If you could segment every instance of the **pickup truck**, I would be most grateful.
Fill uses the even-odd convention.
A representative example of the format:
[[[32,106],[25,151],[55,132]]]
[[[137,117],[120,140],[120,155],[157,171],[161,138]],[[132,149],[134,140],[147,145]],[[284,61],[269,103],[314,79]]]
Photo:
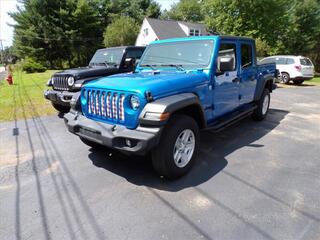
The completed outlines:
[[[50,100],[54,108],[60,112],[68,112],[70,109],[70,102],[74,94],[80,91],[81,87],[86,83],[102,76],[108,76],[113,74],[129,72],[134,70],[136,61],[140,59],[144,51],[145,47],[123,46],[125,47],[116,47],[112,48],[98,49],[92,58],[88,66],[78,68],[70,69],[55,73],[48,81],[47,86],[52,87],[44,92],[44,97],[49,100]]]
[[[227,36],[201,36],[195,37],[162,40],[151,43],[146,49],[134,73],[121,74],[98,79],[85,85],[77,97],[73,97],[70,112],[64,116],[65,122],[69,131],[79,136],[84,143],[94,148],[103,146],[119,150],[127,154],[146,154],[151,153],[153,166],[157,173],[165,178],[172,179],[178,178],[187,173],[195,162],[200,143],[200,130],[219,131],[239,120],[251,115],[254,120],[263,120],[268,113],[271,92],[275,89],[275,81],[277,74],[275,63],[258,65],[255,52],[255,41],[251,38]]]

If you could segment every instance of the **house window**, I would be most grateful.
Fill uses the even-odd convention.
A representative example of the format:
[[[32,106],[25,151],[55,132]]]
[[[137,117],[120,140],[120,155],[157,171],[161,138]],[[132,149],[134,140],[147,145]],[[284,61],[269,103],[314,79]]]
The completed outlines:
[[[201,34],[200,30],[198,29],[190,29],[189,34],[189,36],[200,36]]]
[[[144,32],[144,36],[148,36],[148,28],[146,28],[142,31]]]

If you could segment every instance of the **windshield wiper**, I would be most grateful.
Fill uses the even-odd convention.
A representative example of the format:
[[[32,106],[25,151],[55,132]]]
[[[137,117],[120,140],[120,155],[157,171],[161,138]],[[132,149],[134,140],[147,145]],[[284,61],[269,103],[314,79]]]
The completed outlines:
[[[109,65],[113,66],[117,66],[119,65],[115,62],[105,62],[105,64],[111,66]]]
[[[165,66],[163,67],[167,66],[170,67],[174,67],[179,70],[181,71],[185,71],[185,70],[182,66],[181,64],[162,64],[159,66]]]
[[[139,66],[142,67],[148,67],[152,69],[152,70],[156,70],[156,68],[154,68],[158,65],[144,64]]]
[[[98,63],[93,63],[90,65],[97,66],[108,66],[106,67],[111,66],[118,66],[118,64],[117,63],[109,62],[96,62]]]

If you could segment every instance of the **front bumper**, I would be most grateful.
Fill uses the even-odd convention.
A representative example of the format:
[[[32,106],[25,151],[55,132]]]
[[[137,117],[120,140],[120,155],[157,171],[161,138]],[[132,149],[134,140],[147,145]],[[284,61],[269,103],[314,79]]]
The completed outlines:
[[[64,116],[65,123],[67,127],[70,132],[88,140],[98,143],[105,146],[119,150],[124,152],[131,153],[139,155],[144,155],[151,149],[156,146],[159,142],[160,136],[162,131],[162,127],[139,127],[133,130],[128,129],[124,126],[118,125],[114,125],[106,123],[98,122],[87,118],[80,113],[72,110]],[[127,143],[129,139],[131,143],[130,146]]]
[[[70,106],[70,103],[72,98],[77,92],[62,91],[52,90],[46,90],[44,93],[44,97],[49,100],[57,104],[65,106]]]

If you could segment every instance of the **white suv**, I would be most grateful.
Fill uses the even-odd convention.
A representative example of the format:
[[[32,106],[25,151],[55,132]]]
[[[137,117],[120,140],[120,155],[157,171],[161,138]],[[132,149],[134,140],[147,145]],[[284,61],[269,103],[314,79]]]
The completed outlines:
[[[302,84],[305,80],[309,80],[313,78],[314,76],[314,66],[311,60],[308,58],[302,56],[298,56],[280,55],[278,56],[272,56],[265,58],[260,61],[260,64],[275,63],[280,75],[279,78],[280,82],[288,84],[291,80],[292,82],[296,84]]]

